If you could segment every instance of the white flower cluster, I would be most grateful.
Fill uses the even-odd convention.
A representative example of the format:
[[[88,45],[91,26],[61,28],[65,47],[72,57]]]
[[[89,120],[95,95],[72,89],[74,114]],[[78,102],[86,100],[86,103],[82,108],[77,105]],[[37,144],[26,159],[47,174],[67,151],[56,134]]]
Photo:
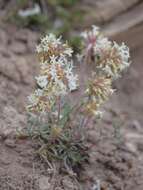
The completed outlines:
[[[100,32],[99,28],[95,26],[94,25],[91,31],[87,31],[81,34],[84,39],[84,43],[85,51],[84,56],[87,57],[88,57],[88,61],[94,61],[96,66],[95,69],[97,69],[98,68],[106,73],[108,77],[116,78],[120,76],[120,73],[130,65],[129,59],[130,57],[129,52],[129,48],[123,43],[120,45],[119,45],[115,42],[110,41],[109,39],[103,36]],[[92,56],[92,60],[91,58]]]
[[[67,44],[62,43],[61,38],[62,37],[56,38],[57,37],[53,34],[48,34],[50,35],[46,35],[43,39],[42,37],[41,42],[36,48],[37,53],[42,55],[46,53],[47,55],[51,56],[55,55],[56,56],[64,57],[67,56],[71,57],[73,52],[73,51],[70,47],[69,48]],[[44,60],[46,61],[48,59]],[[43,58],[45,58],[44,56]],[[45,57],[47,58],[49,57]]]
[[[112,82],[110,78],[106,78],[105,76],[96,76],[94,73],[93,75],[89,81],[88,82],[88,88],[86,90],[86,94],[88,98],[86,104],[87,104],[86,109],[87,112],[92,114],[96,116],[99,116],[100,111],[98,110],[101,105],[109,98],[109,96],[113,94],[114,90],[112,88]]]
[[[51,105],[53,105],[56,100],[56,98],[65,95],[69,92],[73,91],[77,89],[77,83],[78,79],[77,75],[73,74],[73,66],[72,62],[70,58],[72,55],[72,50],[68,45],[61,42],[61,38],[56,39],[55,35],[51,34],[48,35],[42,39],[40,45],[38,45],[37,50],[40,60],[40,75],[37,77],[35,77],[38,87],[38,89],[28,98],[30,104],[28,108],[35,111],[45,111],[46,109],[50,109]]]
[[[114,91],[112,85],[113,80],[119,77],[121,72],[125,69],[130,65],[129,59],[130,57],[129,53],[129,49],[123,42],[120,46],[115,42],[110,41],[109,39],[103,36],[97,26],[93,26],[91,31],[87,31],[81,34],[83,38],[83,49],[81,54],[79,58],[81,62],[93,64],[90,78],[87,81],[84,97],[85,98],[83,111],[84,109],[86,112],[94,114],[95,116],[100,115],[99,107],[103,104]],[[37,46],[37,50],[38,56],[40,60],[40,74],[35,78],[37,83],[38,87],[32,95],[28,97],[30,105],[27,107],[31,111],[42,112],[51,111],[52,106],[56,105],[60,98],[64,96],[69,92],[71,92],[77,89],[78,76],[73,73],[73,65],[71,57],[72,57],[72,50],[67,43],[62,43],[61,38],[56,38],[54,34],[50,34],[45,37],[41,39],[41,43]]]
[[[61,44],[60,38],[56,39],[58,38],[55,38],[55,35],[51,34],[48,35],[41,39],[41,43],[36,47],[36,49],[38,53],[43,52],[48,52],[50,49],[49,44],[53,46],[54,47],[56,47]]]
[[[114,91],[112,88],[112,83],[114,79],[118,78],[123,70],[127,68],[130,64],[129,60],[130,56],[129,53],[129,49],[123,42],[120,46],[115,42],[110,41],[107,37],[105,37],[101,34],[99,29],[97,26],[93,26],[91,31],[86,31],[80,35],[83,37],[83,49],[80,58],[82,63],[82,61],[83,61],[87,63],[93,64],[93,76],[89,80],[89,84],[86,90],[87,95],[88,99],[86,108],[88,112],[93,114],[96,116],[99,112],[98,108],[103,104]]]
[[[81,36],[86,40],[91,40],[93,38],[98,36],[100,32],[100,28],[94,25],[92,26],[92,30],[88,31],[85,31],[81,33]]]

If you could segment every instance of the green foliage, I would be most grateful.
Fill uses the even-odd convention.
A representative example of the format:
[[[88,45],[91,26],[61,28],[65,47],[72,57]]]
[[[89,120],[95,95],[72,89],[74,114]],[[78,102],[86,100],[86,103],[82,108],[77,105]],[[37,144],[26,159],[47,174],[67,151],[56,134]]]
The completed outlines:
[[[67,37],[71,29],[70,23],[65,20],[66,21],[61,21],[63,22],[62,26],[61,26],[57,28],[52,30],[52,31],[55,35],[59,36],[64,34],[65,38]]]
[[[65,104],[63,107],[62,113],[61,113],[63,117],[60,119],[59,125],[63,127],[61,128],[64,128],[70,118],[70,114],[72,110],[72,109],[69,104]]]
[[[49,160],[50,161],[58,160],[62,162],[65,167],[66,169],[67,167],[72,169],[79,166],[85,161],[86,161],[87,157],[86,149],[82,142],[78,141],[77,142],[72,140],[72,139],[67,138],[67,136],[63,136],[54,141],[42,142],[42,145],[38,152],[41,157],[45,159],[45,158]]]
[[[71,9],[65,8],[61,6],[57,6],[56,8],[55,6],[55,15],[60,18],[64,21],[68,22],[70,25],[70,30],[75,24],[79,24],[79,22],[82,22],[84,17],[84,13],[79,9],[80,10],[75,9]]]
[[[11,22],[15,24],[20,27],[27,27],[35,30],[39,30],[45,33],[47,30],[54,33],[59,36],[59,35],[63,35],[65,39],[69,39],[70,43],[74,50],[78,52],[80,48],[80,39],[77,37],[72,37],[71,35],[71,31],[73,31],[79,24],[79,23],[83,22],[84,14],[81,10],[76,8],[76,6],[79,1],[80,0],[44,0],[45,2],[44,6],[45,5],[44,9],[46,10],[47,8],[47,14],[44,12],[30,16],[25,17],[25,18],[18,15],[18,11],[22,9],[26,9],[30,7],[36,3],[40,5],[41,7],[41,11],[43,10],[42,5],[38,3],[41,1],[35,0],[16,0],[16,4],[15,9],[11,10],[6,20]],[[53,26],[57,19],[61,21],[61,25],[57,27]]]
[[[27,6],[29,1],[27,0],[16,0],[17,4],[18,7],[21,8],[22,8]]]
[[[74,36],[70,38],[69,41],[70,46],[73,47],[74,51],[76,52],[80,52],[81,48],[82,48],[81,37],[77,36]]]
[[[75,3],[79,0],[47,0],[47,1],[50,5],[57,6],[58,6],[58,5],[67,7],[75,5]]]
[[[45,30],[49,25],[49,21],[47,17],[48,16],[46,16],[43,14],[32,15],[24,18],[20,17],[17,13],[18,12],[14,12],[13,14],[8,17],[8,21],[9,21],[16,24],[17,25],[21,27],[25,27],[34,28],[37,30],[38,29]]]
[[[65,168],[69,168],[74,169],[74,168],[79,166],[88,159],[87,149],[83,143],[80,139],[72,139],[74,138],[72,134],[72,128],[66,124],[68,124],[70,118],[69,117],[72,110],[70,106],[66,103],[62,112],[63,116],[60,121],[58,126],[53,126],[52,123],[42,123],[41,119],[34,116],[35,115],[29,114],[28,117],[28,135],[32,138],[38,140],[39,138],[39,149],[37,152],[39,156],[51,162],[56,160],[62,162],[62,164]]]

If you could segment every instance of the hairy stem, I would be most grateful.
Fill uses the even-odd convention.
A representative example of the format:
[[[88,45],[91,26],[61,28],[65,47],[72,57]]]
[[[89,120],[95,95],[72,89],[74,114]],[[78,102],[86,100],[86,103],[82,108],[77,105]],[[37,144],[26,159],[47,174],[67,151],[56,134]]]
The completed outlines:
[[[88,125],[91,119],[91,116],[88,115],[85,119],[85,121],[83,125],[83,127],[89,126]]]
[[[58,100],[58,110],[57,123],[59,123],[60,119],[61,107],[61,97],[59,95]]]

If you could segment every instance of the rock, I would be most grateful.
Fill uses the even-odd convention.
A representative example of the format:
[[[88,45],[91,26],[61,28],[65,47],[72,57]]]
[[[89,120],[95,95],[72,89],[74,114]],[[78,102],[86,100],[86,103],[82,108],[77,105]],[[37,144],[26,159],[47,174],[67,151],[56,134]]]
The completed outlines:
[[[92,187],[91,190],[100,190],[101,188],[101,184],[100,180],[96,180],[96,181]]]
[[[0,47],[0,54],[4,57],[8,58],[11,57],[11,52],[9,51],[5,51],[7,50],[7,46],[3,45],[1,46]]]
[[[32,65],[29,65],[29,63],[27,59],[20,56],[11,55],[13,56],[9,57],[0,56],[1,63],[0,66],[0,73],[9,80],[11,80],[17,83],[31,84],[32,80],[33,82],[33,77],[30,72],[32,71],[28,68]]]
[[[138,142],[137,145],[138,150],[141,152],[143,152],[143,142]]]
[[[1,62],[0,65],[0,73],[6,77],[7,79],[17,81],[15,82],[20,82],[20,76],[18,72],[15,71],[17,71],[15,63],[11,58],[5,58],[1,56],[0,57]]]
[[[129,128],[130,128],[136,131],[141,131],[142,127],[140,123],[138,122],[140,121],[135,120],[130,124]]]
[[[41,178],[40,176],[39,183],[39,190],[50,190],[50,186],[49,179],[48,177],[42,176]]]
[[[4,30],[0,30],[0,40],[1,44],[6,45],[8,41],[8,38]]]
[[[130,39],[131,42],[133,39],[134,41],[134,45],[133,43],[128,44],[131,49],[132,46],[132,48],[136,46],[137,43],[142,43],[142,39],[141,39],[139,34],[135,40],[130,36],[131,35],[135,35],[134,31],[133,34],[132,33],[130,30],[131,29],[133,29],[133,27],[137,28],[137,26],[142,26],[143,16],[143,3],[140,3],[140,4],[136,6],[132,9],[129,11],[125,12],[117,17],[114,18],[112,22],[105,24],[104,29],[104,33],[109,36],[114,37],[115,40],[121,39],[124,41],[124,39],[127,41],[127,39]],[[140,31],[139,30],[138,28],[136,34]],[[138,37],[139,37],[141,41],[138,40]],[[127,33],[125,37],[124,33]],[[123,40],[122,38],[123,38],[124,35],[124,38]]]
[[[100,154],[97,152],[92,152],[91,154],[90,152],[89,160],[90,164],[94,164],[96,160],[96,159],[100,157]]]
[[[112,124],[112,121],[113,117],[111,112],[109,111],[104,111],[103,116],[103,121],[108,124]]]
[[[14,41],[13,41],[9,47],[9,48],[13,53],[18,54],[23,54],[27,52],[27,48],[25,44],[20,42]]]
[[[100,24],[108,22],[113,19],[117,16],[126,11],[130,8],[136,5],[138,3],[143,1],[141,0],[106,0],[95,0],[97,1],[89,0],[84,0],[85,4],[84,2],[81,6],[81,10],[82,9],[87,13],[84,18],[84,23],[89,26],[90,25],[96,22],[96,23],[100,23]],[[83,23],[82,24],[83,26]]]
[[[74,183],[70,177],[64,177],[64,179],[62,181],[63,186],[65,190],[78,190],[76,185]]]
[[[31,76],[29,68],[28,62],[25,58],[21,57],[17,57],[15,61],[15,64],[20,77],[22,83],[27,84],[29,84],[31,81],[32,80],[31,77],[33,78],[33,76]]]
[[[89,180],[94,180],[95,174],[94,170],[89,169],[91,168],[86,168],[87,170],[82,173],[81,179],[82,181]],[[94,168],[94,165],[93,166]]]
[[[126,142],[126,145],[129,150],[130,151],[134,153],[137,153],[137,149],[136,145],[130,142]]]
[[[17,30],[15,34],[15,36],[14,36],[16,41],[22,42],[26,44],[27,42],[27,38],[29,31],[30,30],[24,29],[20,29],[22,30]]]
[[[6,107],[5,107],[2,114],[1,118],[0,127],[0,135],[4,137],[7,137],[13,134],[14,135],[16,135],[17,131],[18,130],[22,130],[25,125],[26,121],[25,115],[19,114],[15,109],[10,106]]]
[[[35,51],[37,44],[39,36],[37,33],[29,32],[27,38],[27,43],[28,51],[31,53],[35,53]]]
[[[4,159],[1,158],[0,161],[3,165],[8,165],[12,162],[10,160]]]
[[[11,139],[6,139],[5,141],[5,145],[10,148],[15,148],[16,146],[15,141]]]
[[[87,140],[92,143],[95,144],[99,141],[100,137],[100,134],[98,133],[94,130],[89,130],[87,133]]]
[[[30,161],[26,159],[25,158],[24,162],[23,159],[21,159],[22,161],[20,161],[22,166],[25,167],[32,167],[32,165]]]

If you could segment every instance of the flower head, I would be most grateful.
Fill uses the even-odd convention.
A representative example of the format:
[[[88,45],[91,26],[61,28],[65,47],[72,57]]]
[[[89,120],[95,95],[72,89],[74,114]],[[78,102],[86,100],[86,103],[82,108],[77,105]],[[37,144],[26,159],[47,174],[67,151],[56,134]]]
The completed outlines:
[[[42,39],[41,38],[41,42],[37,47],[37,51],[40,58],[40,75],[37,77],[35,77],[36,81],[38,85],[38,89],[31,95],[31,99],[29,107],[31,110],[42,111],[52,108],[52,106],[56,101],[57,97],[65,96],[67,93],[77,89],[77,82],[78,78],[77,75],[73,74],[73,66],[70,58],[73,52],[71,48],[66,44],[62,43],[61,38],[56,38],[56,36],[52,34],[50,34]]]
[[[61,37],[59,38],[55,38],[57,37],[53,34],[50,34],[41,39],[41,43],[37,46],[36,50],[40,59],[41,62],[48,61],[51,59],[52,61],[52,57],[57,57],[55,58],[59,57],[62,58],[60,57],[66,58],[64,57],[68,58],[72,56],[73,50],[67,45],[69,44],[63,43],[62,44]]]
[[[119,45],[115,42],[110,41],[109,39],[103,36],[100,32],[98,27],[94,26],[91,31],[86,32],[83,34],[82,35],[84,39],[84,49],[82,58],[85,59],[86,62],[89,62],[95,65],[95,70],[97,70],[103,73],[109,77],[113,78],[117,78],[119,77],[121,72],[129,66],[130,64],[129,58],[130,58],[129,52],[129,48],[123,43],[120,45]]]
[[[47,77],[48,76],[45,75],[36,77],[35,78],[39,87],[43,88],[47,88],[46,87],[48,83]]]
[[[114,90],[112,88],[112,82],[110,78],[106,78],[105,76],[96,76],[95,73],[94,73],[88,83],[88,85],[86,91],[86,98],[87,96],[86,103],[86,110],[87,112],[96,116],[100,114],[98,113],[102,113],[99,111],[99,107],[109,98],[109,96],[113,94]]]
[[[99,27],[95,26],[92,26],[92,29],[81,34],[83,38],[83,49],[82,54],[78,56],[81,62],[93,64],[92,69],[93,75],[87,80],[87,84],[83,84],[84,88],[87,85],[84,102],[85,110],[89,113],[96,115],[101,115],[99,108],[109,97],[114,91],[112,87],[113,78],[114,79],[118,78],[123,70],[127,68],[130,64],[129,59],[129,49],[123,42],[120,46],[115,42],[113,42],[106,37],[101,34]],[[40,73],[38,77],[35,76],[38,87],[31,96],[28,97],[30,103],[29,108],[32,110],[41,111],[52,110],[52,106],[56,104],[57,99],[58,99],[77,89],[78,87],[78,76],[72,72],[74,68],[71,58],[73,51],[67,44],[62,42],[61,38],[56,38],[55,34],[50,34],[41,39],[41,43],[37,47],[37,52],[40,59]]]

